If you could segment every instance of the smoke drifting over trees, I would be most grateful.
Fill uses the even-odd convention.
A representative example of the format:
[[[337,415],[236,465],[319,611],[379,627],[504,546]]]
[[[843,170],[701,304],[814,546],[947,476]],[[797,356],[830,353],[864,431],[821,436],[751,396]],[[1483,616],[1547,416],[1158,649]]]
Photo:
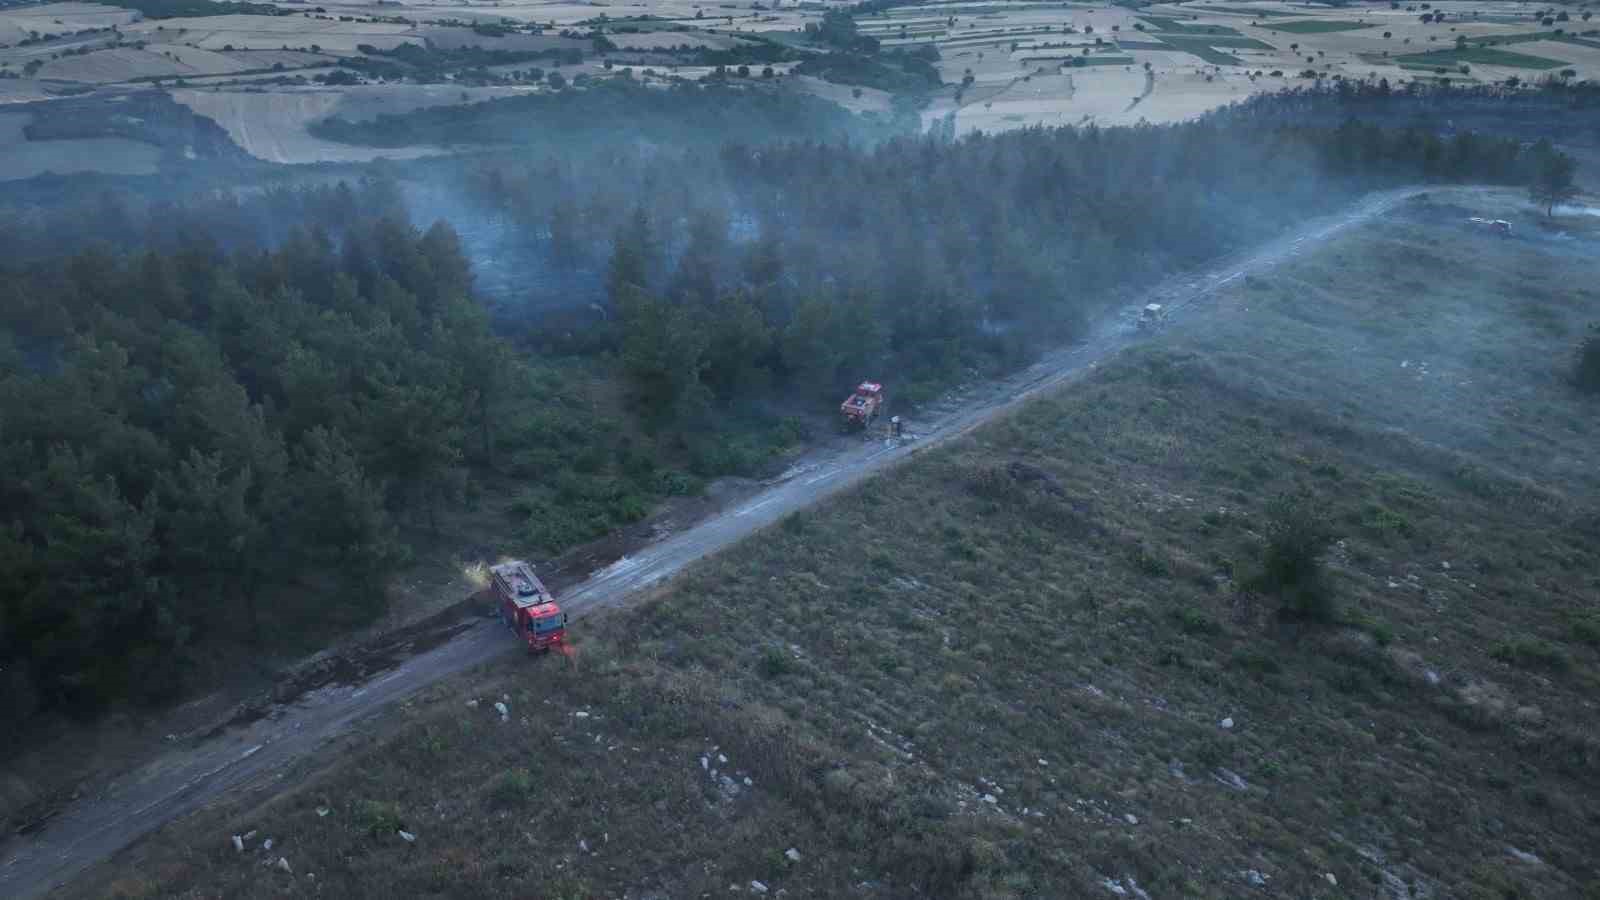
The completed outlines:
[[[69,210],[9,209],[0,233],[0,639],[0,723],[15,724],[44,708],[175,697],[193,663],[218,641],[259,637],[262,597],[282,588],[335,578],[345,589],[306,593],[311,610],[271,610],[278,617],[359,620],[381,602],[381,577],[406,551],[399,527],[425,530],[481,476],[500,472],[548,487],[563,499],[529,539],[549,547],[642,515],[660,454],[600,441],[557,415],[563,393],[514,342],[495,335],[472,291],[471,266],[450,226],[411,227],[395,184],[381,182],[159,204],[109,196]],[[1242,114],[1179,127],[1027,131],[962,139],[898,138],[874,144],[804,143],[663,151],[584,149],[538,163],[478,161],[460,178],[477,208],[514,218],[528,263],[590,280],[605,316],[567,346],[536,332],[538,344],[587,355],[605,375],[627,379],[644,433],[706,475],[740,466],[725,424],[786,396],[821,405],[863,374],[892,373],[901,400],[916,402],[969,373],[1020,366],[1041,343],[1069,338],[1120,292],[1254,241],[1371,187],[1423,178],[1528,183],[1557,157],[1552,149],[1487,137],[1268,123],[1261,104],[1256,125]],[[397,129],[450,128],[449,115],[430,112]],[[529,309],[561,299],[527,295]]]

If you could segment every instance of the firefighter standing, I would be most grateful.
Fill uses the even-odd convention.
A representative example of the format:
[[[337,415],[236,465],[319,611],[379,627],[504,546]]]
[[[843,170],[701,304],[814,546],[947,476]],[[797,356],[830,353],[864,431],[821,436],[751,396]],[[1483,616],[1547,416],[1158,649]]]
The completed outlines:
[[[897,415],[892,417],[890,421],[891,435],[896,438],[900,438],[902,429],[900,417]]]

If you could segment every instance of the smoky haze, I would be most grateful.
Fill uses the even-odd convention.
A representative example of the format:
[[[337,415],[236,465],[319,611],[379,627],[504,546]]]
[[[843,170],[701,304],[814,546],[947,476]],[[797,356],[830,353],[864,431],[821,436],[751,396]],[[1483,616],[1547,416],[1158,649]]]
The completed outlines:
[[[481,504],[487,485],[516,484],[507,519],[523,545],[551,555],[636,521],[665,497],[696,492],[710,477],[758,471],[864,376],[893,378],[897,401],[909,410],[963,380],[1017,369],[1146,283],[1259,240],[1374,187],[1421,180],[1526,183],[1556,154],[1548,145],[1353,124],[1296,124],[1295,107],[1340,108],[1335,94],[1284,100],[1191,124],[1123,129],[1034,129],[953,139],[942,127],[920,136],[914,114],[860,121],[812,100],[739,100],[713,89],[643,97],[628,87],[605,101],[679,123],[654,136],[595,119],[558,135],[538,131],[516,102],[330,126],[343,140],[424,140],[451,132],[482,146],[460,157],[367,167],[348,180],[322,170],[173,199],[156,181],[56,202],[11,198],[0,234],[0,506],[11,516],[0,536],[5,595],[0,719],[15,738],[41,715],[174,700],[216,674],[233,648],[336,632],[376,616],[393,569],[438,542],[446,517]]]

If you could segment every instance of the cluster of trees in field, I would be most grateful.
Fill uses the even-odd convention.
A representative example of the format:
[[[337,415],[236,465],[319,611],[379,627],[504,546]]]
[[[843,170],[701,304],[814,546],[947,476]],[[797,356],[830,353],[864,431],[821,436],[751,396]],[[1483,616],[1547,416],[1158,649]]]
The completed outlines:
[[[610,349],[619,351],[646,410],[681,421],[698,421],[737,404],[759,386],[778,384],[825,403],[863,376],[888,380],[902,399],[919,400],[967,373],[1019,365],[1039,342],[1071,336],[1117,292],[1266,238],[1288,223],[1323,211],[1361,189],[1418,177],[1526,183],[1538,161],[1515,141],[1391,131],[1351,124],[1336,128],[1235,128],[1208,123],[1115,130],[1031,130],[950,140],[898,138],[872,147],[801,143],[652,157],[612,155],[583,164],[555,161],[482,167],[470,177],[468,195],[520,221],[531,253],[553,267],[592,271],[606,282],[613,327]]]

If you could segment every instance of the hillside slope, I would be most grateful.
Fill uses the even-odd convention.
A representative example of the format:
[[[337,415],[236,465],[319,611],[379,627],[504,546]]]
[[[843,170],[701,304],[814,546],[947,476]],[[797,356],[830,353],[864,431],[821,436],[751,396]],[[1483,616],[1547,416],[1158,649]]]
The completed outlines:
[[[1463,211],[1423,202],[1277,270],[1229,285],[1212,316],[1196,317],[1086,379],[698,567],[652,604],[584,624],[576,657],[495,663],[406,704],[335,769],[262,806],[245,798],[174,824],[126,853],[79,889],[95,896],[407,896],[696,897],[736,890],[802,896],[1578,897],[1600,886],[1600,822],[1585,802],[1600,781],[1595,692],[1600,663],[1595,407],[1563,382],[1563,369],[1586,324],[1600,315],[1600,269],[1590,236],[1542,232],[1522,215],[1510,241],[1466,229]],[[1275,498],[1294,490],[1336,536],[1326,558],[1336,622],[1286,623],[1270,595],[1245,589],[1261,561]],[[241,853],[228,836],[254,832]]]

